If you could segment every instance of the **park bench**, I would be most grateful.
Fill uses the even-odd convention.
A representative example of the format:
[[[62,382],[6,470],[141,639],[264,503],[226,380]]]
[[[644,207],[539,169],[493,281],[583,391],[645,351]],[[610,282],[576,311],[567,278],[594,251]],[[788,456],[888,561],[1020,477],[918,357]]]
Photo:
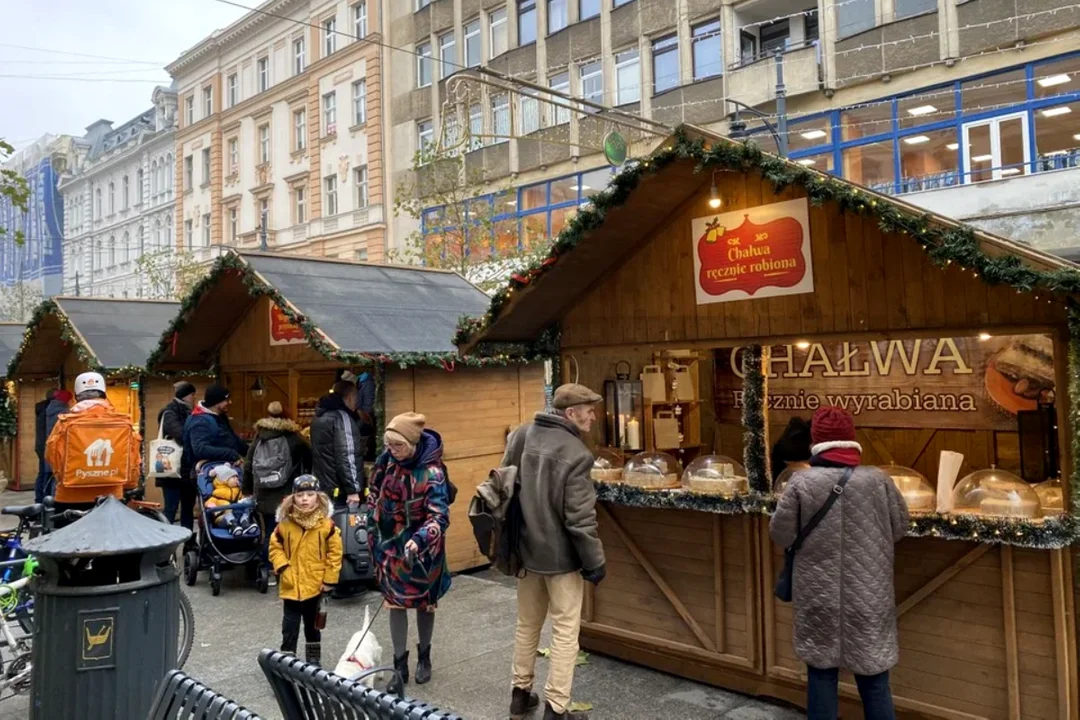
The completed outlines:
[[[259,716],[216,692],[179,670],[172,670],[160,684],[147,720],[258,720],[262,720]]]

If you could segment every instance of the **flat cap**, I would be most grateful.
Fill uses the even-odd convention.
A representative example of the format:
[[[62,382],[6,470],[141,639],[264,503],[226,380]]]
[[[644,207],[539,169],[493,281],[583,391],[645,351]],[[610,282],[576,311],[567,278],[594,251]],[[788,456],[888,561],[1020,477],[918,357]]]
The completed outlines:
[[[580,405],[590,405],[598,403],[602,400],[601,396],[591,390],[587,387],[583,385],[575,383],[570,383],[559,386],[554,392],[553,405],[554,409],[564,409]]]

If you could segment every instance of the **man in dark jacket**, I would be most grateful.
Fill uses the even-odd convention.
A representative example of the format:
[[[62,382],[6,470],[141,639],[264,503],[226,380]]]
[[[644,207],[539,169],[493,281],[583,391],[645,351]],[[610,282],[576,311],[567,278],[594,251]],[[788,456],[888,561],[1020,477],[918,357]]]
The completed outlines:
[[[156,478],[156,485],[162,489],[164,500],[164,513],[170,523],[175,523],[178,509],[182,526],[189,528],[193,527],[196,490],[190,479],[190,462],[185,452],[181,459],[181,470],[179,478]],[[163,438],[182,444],[184,437],[184,426],[195,404],[196,388],[190,382],[180,381],[174,384],[174,398],[158,412],[158,422]]]
[[[51,396],[45,412],[45,421],[44,438],[48,439],[62,414],[69,412],[73,397],[71,393],[63,388],[51,392]],[[45,460],[44,467],[45,478],[42,487],[42,498],[53,495],[55,491],[54,484],[55,480],[51,466]],[[38,489],[35,484],[35,498]]]
[[[542,628],[549,614],[553,627],[544,719],[588,720],[586,714],[569,710],[574,668],[577,657],[584,582],[600,583],[605,574],[605,555],[598,534],[595,506],[597,496],[589,475],[594,459],[582,440],[595,422],[595,406],[602,397],[580,384],[566,384],[555,390],[552,412],[537,413],[533,423],[521,427],[511,435],[501,467],[516,467],[521,487],[520,502],[524,525],[519,547],[526,575],[518,581],[518,614],[513,663],[513,684],[510,715],[519,718],[538,706],[538,697],[532,690],[535,673],[535,661]]]
[[[247,445],[233,432],[227,416],[227,410],[230,404],[229,391],[222,386],[215,384],[209,386],[205,391],[203,401],[196,406],[185,424],[183,434],[184,456],[184,465],[190,468],[190,477],[195,479],[197,471],[197,464],[203,461],[241,464],[248,451]]]
[[[35,442],[34,447],[38,460],[38,472],[34,486],[36,503],[41,503],[44,496],[45,486],[48,475],[44,458],[45,446],[48,435],[46,431],[46,410],[54,395],[55,389],[50,389],[46,394],[45,399],[35,404]]]
[[[356,414],[359,398],[357,387],[351,382],[342,380],[335,383],[330,394],[319,400],[310,432],[313,461],[313,473],[320,482],[322,488],[334,501],[336,505],[359,504],[365,482],[363,460],[363,445],[360,428],[361,424]]]
[[[284,415],[284,410],[280,402],[274,401],[267,406],[268,417],[258,420],[255,425],[256,436],[251,445],[244,465],[241,491],[244,496],[254,496],[257,511],[261,514],[264,525],[264,559],[269,563],[268,552],[269,539],[277,524],[276,513],[283,499],[293,492],[293,480],[300,475],[311,473],[312,456],[311,449],[301,435],[301,427]],[[259,446],[279,439],[284,440],[287,449],[284,468],[257,468],[255,460]],[[263,484],[255,473],[268,471],[272,473],[280,472],[280,480],[275,478],[273,487]],[[271,572],[271,585],[276,584],[276,576]]]

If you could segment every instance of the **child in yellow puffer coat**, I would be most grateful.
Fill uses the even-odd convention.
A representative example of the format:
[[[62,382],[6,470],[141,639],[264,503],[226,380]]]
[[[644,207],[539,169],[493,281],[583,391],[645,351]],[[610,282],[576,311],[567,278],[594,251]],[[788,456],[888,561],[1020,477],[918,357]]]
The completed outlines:
[[[343,545],[340,532],[331,518],[331,499],[319,490],[319,482],[313,475],[304,474],[294,480],[293,493],[283,500],[277,512],[278,524],[270,538],[269,559],[279,580],[279,595],[284,603],[282,652],[296,653],[301,621],[304,627],[306,661],[318,664],[321,660],[321,631],[315,623],[323,594],[329,592],[338,581],[342,563]]]
[[[206,508],[222,507],[247,501],[250,505],[250,498],[246,499],[242,496],[239,474],[231,464],[223,463],[212,468],[209,472],[213,485],[212,495],[203,502]],[[234,536],[246,535],[251,537],[258,536],[260,531],[257,523],[253,522],[250,510],[237,512],[226,510],[214,516],[214,525],[230,530]]]

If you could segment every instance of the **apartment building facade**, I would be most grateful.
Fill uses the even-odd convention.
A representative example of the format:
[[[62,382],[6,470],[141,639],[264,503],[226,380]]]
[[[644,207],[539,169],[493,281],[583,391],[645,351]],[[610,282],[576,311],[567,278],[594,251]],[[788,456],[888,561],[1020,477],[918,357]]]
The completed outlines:
[[[913,202],[1046,248],[1070,244],[1080,229],[1080,211],[1067,207],[1080,193],[1080,180],[1068,171],[1080,162],[1080,132],[1071,126],[1073,103],[1080,98],[1080,6],[1061,0],[582,0],[407,0],[387,10],[390,44],[415,52],[390,54],[390,194],[409,174],[414,153],[444,129],[449,83],[456,72],[479,66],[673,126],[686,121],[726,133],[739,103],[763,113],[776,129],[777,56],[781,62],[789,126],[786,150],[797,161],[891,194],[904,194]],[[536,235],[554,235],[612,171],[600,154],[603,132],[614,127],[589,114],[551,107],[542,91],[507,93],[489,87],[470,97],[468,110],[456,116],[484,139],[467,148],[468,161],[488,173],[492,187],[513,187],[492,195],[501,225],[515,228],[523,244]],[[739,113],[756,142],[776,150],[774,134],[747,110]],[[393,236],[398,239],[417,226],[409,218],[397,218]],[[658,135],[637,143],[637,152],[657,143]],[[419,228],[430,233],[427,213]]]
[[[222,245],[329,257],[377,262],[385,258],[385,237],[381,79],[382,53],[379,43],[379,3],[375,0],[270,0],[225,29],[215,32],[168,66],[178,88],[179,103],[175,179],[178,190],[175,219],[178,246],[198,253]]]
[[[110,120],[99,120],[87,127],[85,135],[75,141],[78,159],[60,184],[65,217],[63,294],[119,298],[155,298],[169,292],[169,287],[156,282],[149,266],[139,260],[147,257],[159,262],[163,271],[170,267],[174,248],[174,137],[177,109],[177,94],[169,88],[157,87],[152,94],[153,107],[115,128]]]

